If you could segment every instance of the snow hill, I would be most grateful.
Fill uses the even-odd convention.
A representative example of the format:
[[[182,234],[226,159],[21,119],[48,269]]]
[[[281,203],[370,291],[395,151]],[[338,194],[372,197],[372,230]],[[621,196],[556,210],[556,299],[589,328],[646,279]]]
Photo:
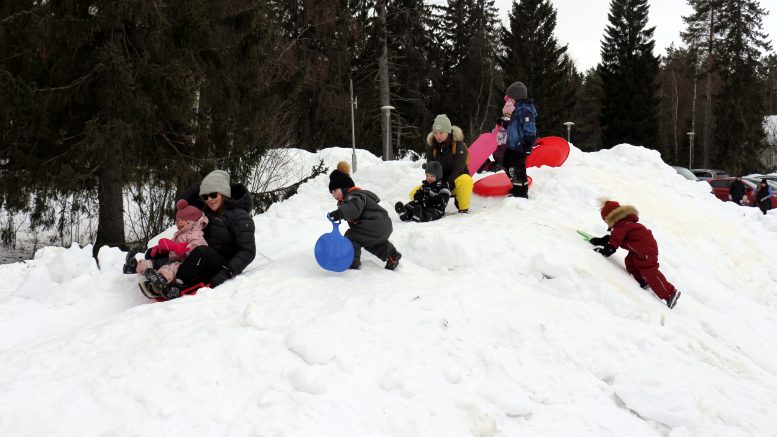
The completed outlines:
[[[444,219],[424,224],[400,222],[391,207],[424,178],[420,161],[384,162],[360,150],[356,184],[377,193],[395,221],[392,240],[404,256],[397,272],[383,270],[383,263],[365,252],[362,269],[338,274],[320,270],[313,257],[313,242],[331,227],[324,215],[334,207],[325,174],[302,186],[297,195],[255,218],[257,247],[262,253],[244,274],[218,288],[166,303],[150,303],[138,292],[136,276],[120,274],[124,253],[109,247],[99,253],[99,269],[86,248],[44,248],[30,261],[0,267],[0,436],[508,436],[773,436],[777,425],[777,268],[777,216],[714,199],[707,184],[687,181],[662,162],[657,152],[623,144],[610,150],[586,154],[574,148],[564,167],[529,169],[535,183],[528,199],[473,197],[470,215],[455,215],[452,202]],[[574,232],[579,228],[601,236],[607,231],[598,211],[601,196],[634,205],[659,242],[661,270],[684,294],[672,311],[625,273],[622,250],[605,260]],[[317,154],[298,152],[300,170],[322,159],[332,168],[339,159],[350,160],[351,149],[328,149]]]

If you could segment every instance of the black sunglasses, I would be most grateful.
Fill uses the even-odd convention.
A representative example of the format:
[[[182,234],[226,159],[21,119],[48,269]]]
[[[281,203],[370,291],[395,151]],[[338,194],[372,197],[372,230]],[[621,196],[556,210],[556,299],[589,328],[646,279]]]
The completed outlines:
[[[216,192],[212,192],[208,194],[202,194],[200,197],[207,202],[208,198],[215,199],[218,195],[220,193]]]

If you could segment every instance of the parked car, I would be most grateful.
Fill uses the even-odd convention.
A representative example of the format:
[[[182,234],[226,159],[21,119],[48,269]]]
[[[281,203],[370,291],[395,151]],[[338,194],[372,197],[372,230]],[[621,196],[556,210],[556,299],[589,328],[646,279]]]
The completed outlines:
[[[777,183],[777,174],[769,174],[765,175],[757,174],[751,174],[753,175],[749,175],[745,176],[745,178],[752,179],[756,179],[760,182],[761,179],[767,179],[767,181],[769,181]]]
[[[699,178],[695,175],[688,169],[684,167],[676,166],[672,166],[673,169],[679,174],[689,180],[695,181],[699,181]]]
[[[707,182],[711,185],[713,194],[722,201],[729,201],[730,189],[731,185],[736,178],[730,177],[720,178],[708,179]],[[755,187],[760,180],[754,183],[751,178],[742,178],[743,182],[745,185],[745,197],[747,200],[747,206],[754,206]],[[777,208],[777,198],[773,197],[771,199],[772,208]],[[777,186],[771,185],[774,191]]]
[[[726,172],[722,170],[710,169],[691,169],[690,171],[700,179],[698,180],[705,180],[719,178],[725,178],[730,176]]]

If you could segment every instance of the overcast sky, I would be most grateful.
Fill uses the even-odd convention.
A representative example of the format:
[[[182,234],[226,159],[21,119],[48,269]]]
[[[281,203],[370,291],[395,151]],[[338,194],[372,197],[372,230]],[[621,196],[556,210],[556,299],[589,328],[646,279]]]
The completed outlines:
[[[580,72],[593,67],[599,62],[599,53],[609,10],[609,0],[551,0],[557,11],[558,21],[555,34],[561,45],[568,44],[568,51]],[[681,45],[680,31],[684,29],[682,16],[690,13],[691,9],[685,0],[650,0],[649,25],[656,26],[654,35],[656,43],[655,55],[665,55],[665,49],[674,41],[676,46]],[[761,0],[761,6],[770,13],[764,20],[763,28],[769,35],[774,49],[777,32],[777,0]],[[496,5],[500,11],[500,16],[505,23],[512,4],[512,0],[496,0]]]

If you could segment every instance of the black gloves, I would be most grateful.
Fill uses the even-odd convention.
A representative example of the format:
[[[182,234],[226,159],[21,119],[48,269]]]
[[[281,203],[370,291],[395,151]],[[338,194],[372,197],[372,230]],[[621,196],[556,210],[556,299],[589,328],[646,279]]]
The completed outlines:
[[[591,238],[589,241],[592,245],[599,246],[604,246],[604,245],[609,243],[609,234],[604,236]]]
[[[222,265],[219,271],[214,276],[211,280],[211,287],[215,288],[220,285],[228,279],[232,278],[234,275],[230,267],[226,266],[227,265]]]
[[[421,202],[420,201],[422,200],[423,196],[423,192],[421,188],[420,188],[414,193],[413,200]]]
[[[605,257],[608,257],[615,253],[616,249],[608,243],[606,243],[600,248],[596,248],[593,250],[599,253]]]
[[[328,218],[332,221],[337,221],[342,220],[343,216],[339,209],[337,209],[327,214]]]

